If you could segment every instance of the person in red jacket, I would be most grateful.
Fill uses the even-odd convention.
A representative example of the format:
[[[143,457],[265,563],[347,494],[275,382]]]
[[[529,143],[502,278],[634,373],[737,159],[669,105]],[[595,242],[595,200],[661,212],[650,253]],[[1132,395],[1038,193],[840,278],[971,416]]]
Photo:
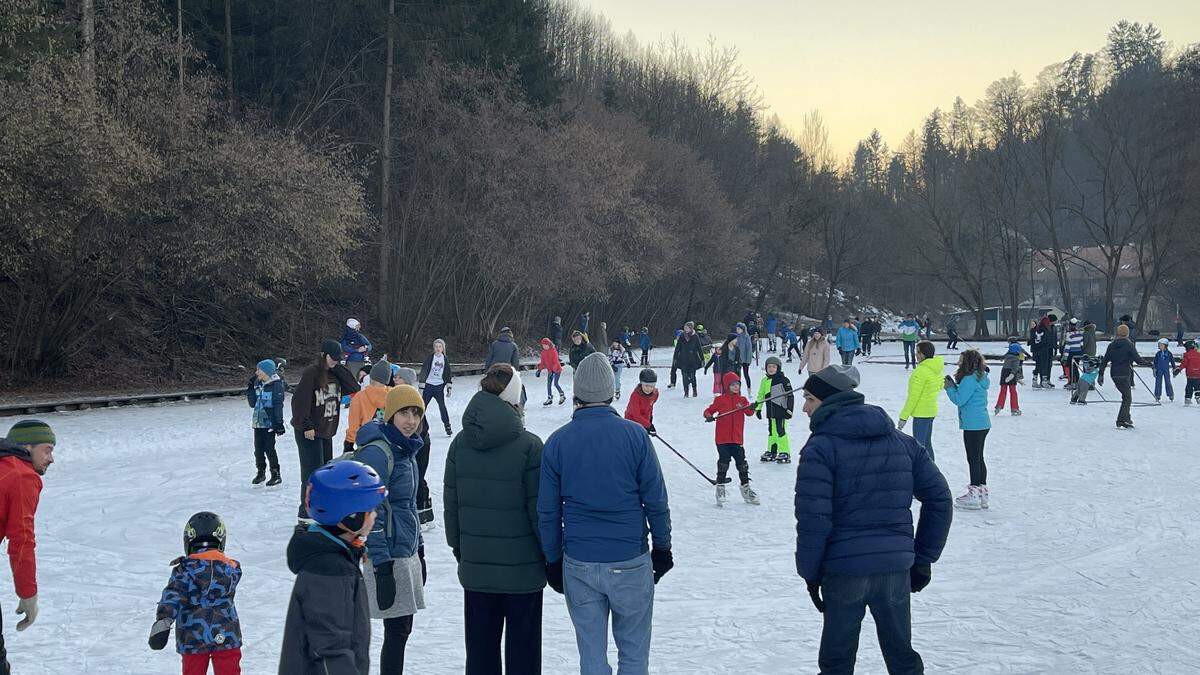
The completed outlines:
[[[1180,372],[1186,372],[1186,385],[1184,401],[1184,405],[1191,405],[1194,396],[1196,403],[1200,404],[1200,353],[1194,340],[1189,340],[1184,344],[1186,351],[1174,373],[1177,377]]]
[[[23,420],[14,425],[0,442],[0,541],[8,540],[8,550],[15,588],[19,600],[16,612],[24,617],[15,627],[22,632],[34,623],[38,615],[35,546],[35,515],[43,483],[41,477],[53,461],[53,452],[56,441],[53,431],[46,423],[36,420]],[[0,621],[0,662],[6,674],[10,671]]]
[[[750,486],[749,466],[745,458],[744,439],[744,428],[745,418],[754,415],[753,405],[741,394],[741,380],[736,372],[726,372],[723,377],[724,392],[716,396],[711,404],[703,413],[706,421],[711,422],[716,421],[715,438],[718,452],[717,499],[718,504],[723,506],[726,500],[726,484],[730,483],[727,473],[731,460],[735,461],[741,483],[741,493],[745,502],[756,505],[760,503],[758,497]]]
[[[653,421],[653,408],[659,396],[656,384],[657,380],[656,372],[649,368],[644,368],[639,375],[639,385],[634,391],[629,398],[624,416],[626,420],[634,421],[652,433],[656,433]]]
[[[559,406],[565,402],[565,394],[559,383],[562,370],[562,365],[557,348],[549,338],[542,338],[540,359],[535,376],[540,377],[542,370],[547,371],[547,398],[543,405],[550,406],[553,402],[553,392],[552,387],[558,391],[559,397]]]

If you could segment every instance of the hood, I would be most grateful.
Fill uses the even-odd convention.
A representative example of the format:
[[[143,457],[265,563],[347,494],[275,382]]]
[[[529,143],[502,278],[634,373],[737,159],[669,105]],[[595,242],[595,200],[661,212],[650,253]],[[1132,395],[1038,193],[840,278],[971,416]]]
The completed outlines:
[[[335,556],[347,559],[354,560],[349,544],[343,545],[332,536],[319,531],[306,530],[295,533],[288,544],[286,554],[287,564],[293,574],[298,574],[313,562],[327,556]]]
[[[739,322],[735,325],[735,329],[740,327],[744,332],[747,328],[747,324],[743,322]]]
[[[386,398],[390,388],[384,385],[377,384],[371,384],[360,390],[356,397],[363,397],[374,409],[383,409],[386,405]]]
[[[15,444],[5,439],[0,438],[0,457],[8,456],[12,456],[28,463],[32,464],[32,459],[30,451],[24,446]]]
[[[916,368],[931,369],[940,374],[944,371],[944,356],[935,356],[926,359],[917,364]]]
[[[456,440],[465,443],[472,449],[485,450],[502,446],[517,439],[523,430],[519,414],[513,407],[495,395],[484,391],[479,391],[472,397],[462,416],[462,427]]]
[[[737,373],[731,371],[725,373],[721,379],[723,391],[728,393],[732,383],[736,382],[741,383],[741,379]]]
[[[510,343],[513,341],[511,335],[507,333],[501,333],[497,338],[497,342],[506,342]]]
[[[395,452],[399,453],[401,457],[407,457],[414,456],[419,451],[423,444],[419,434],[411,438],[404,437],[394,426],[386,425],[377,421],[361,426],[356,435],[356,444],[361,447],[380,439],[385,440]]]
[[[819,433],[847,439],[870,439],[886,436],[896,430],[892,420],[881,407],[865,404],[865,397],[856,391],[838,393],[825,399],[813,415],[809,426],[813,433]]]
[[[361,337],[360,331],[349,326],[345,326],[343,332],[341,340],[344,342],[357,338]]]

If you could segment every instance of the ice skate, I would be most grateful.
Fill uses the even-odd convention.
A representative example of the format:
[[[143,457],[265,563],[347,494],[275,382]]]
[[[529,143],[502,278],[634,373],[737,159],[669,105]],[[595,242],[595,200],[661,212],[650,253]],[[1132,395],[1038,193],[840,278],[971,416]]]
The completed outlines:
[[[1188,406],[1192,405],[1192,399],[1188,398],[1184,398],[1184,406]]]
[[[772,462],[776,461],[777,457],[777,452],[773,449],[764,452],[760,457],[760,462]]]
[[[553,400],[550,396],[543,402],[543,406],[549,406],[553,404]]]
[[[994,415],[999,415],[1003,408],[997,407],[995,408],[994,409]]]
[[[252,485],[257,485],[261,484],[266,480],[265,469],[258,469],[256,474],[251,481]]]
[[[1012,409],[1011,411],[1011,415],[1014,416],[1021,416],[1023,412],[1019,409]]]
[[[565,394],[560,394],[559,396],[558,405],[561,405],[560,406],[564,404],[566,400]]]
[[[746,503],[754,505],[759,505],[760,501],[757,494],[748,483],[741,485],[740,489],[742,497]]]
[[[716,486],[716,498],[717,506],[722,507],[725,505],[728,499],[727,496],[726,487],[723,483]]]
[[[775,461],[779,464],[791,464],[790,453],[784,453],[779,453]]]
[[[1039,389],[1043,388],[1039,379],[1038,378],[1034,378],[1030,386],[1034,389]]]
[[[266,483],[267,487],[279,485],[282,481],[279,471],[272,471],[270,478]]]
[[[978,486],[978,492],[979,498],[980,508],[985,510],[989,508],[988,499],[989,495],[987,486],[986,485],[982,486]]]
[[[977,510],[981,509],[981,503],[979,489],[976,485],[969,485],[967,493],[955,498],[954,507],[967,510]]]
[[[453,436],[453,432],[451,427],[448,423],[445,427],[445,431],[448,438]]]
[[[621,394],[618,390],[614,395],[615,396],[615,400],[620,400],[621,398]]]

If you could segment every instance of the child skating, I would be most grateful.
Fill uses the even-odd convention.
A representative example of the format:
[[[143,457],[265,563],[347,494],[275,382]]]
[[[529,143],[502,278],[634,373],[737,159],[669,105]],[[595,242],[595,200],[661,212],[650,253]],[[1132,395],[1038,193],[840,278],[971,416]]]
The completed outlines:
[[[562,405],[565,401],[565,394],[559,383],[562,370],[562,365],[557,348],[549,338],[542,338],[541,343],[541,350],[539,363],[535,376],[540,377],[543,370],[547,372],[547,399],[542,403],[545,407],[553,404],[553,394],[556,389],[559,397],[558,404]]]
[[[630,394],[624,415],[625,419],[636,422],[651,433],[656,433],[653,421],[653,408],[659,396],[657,388],[657,376],[655,371],[649,368],[644,368],[639,375],[639,386]]]
[[[1072,392],[1071,405],[1087,405],[1087,396],[1090,391],[1096,388],[1096,384],[1099,372],[1100,358],[1085,355],[1079,359],[1080,374],[1076,389]]]
[[[177,651],[181,656],[183,675],[204,675],[211,661],[215,675],[239,675],[242,639],[239,620],[234,602],[237,586],[242,574],[239,563],[225,556],[226,529],[220,517],[210,512],[200,512],[192,516],[185,526],[183,539],[185,555],[172,561],[173,568],[170,579],[161,596],[148,642],[151,649],[160,650],[166,646],[173,623],[175,627]]]
[[[609,355],[610,364],[614,372],[614,398],[619,401],[621,397],[622,372],[626,368],[634,365],[631,355],[627,352],[619,339],[614,339],[611,343],[611,347]]]
[[[1011,336],[1001,371],[999,396],[994,408],[994,414],[998,415],[1004,408],[1007,396],[1011,398],[1011,415],[1016,416],[1021,415],[1018,399],[1017,385],[1023,381],[1022,363],[1026,356],[1026,352],[1019,343],[1019,339]]]
[[[750,485],[749,466],[745,458],[744,439],[744,418],[754,414],[753,407],[741,393],[741,380],[736,372],[727,372],[723,379],[724,392],[715,397],[712,404],[703,412],[706,422],[716,422],[715,437],[718,453],[716,494],[718,506],[724,506],[727,500],[726,485],[731,482],[727,475],[731,461],[735,463],[740,479],[742,496],[746,503],[757,505],[760,500]]]
[[[1196,402],[1200,405],[1200,353],[1194,340],[1189,340],[1184,343],[1185,353],[1175,371],[1175,376],[1184,371],[1186,378],[1184,405],[1191,405],[1194,397]]]
[[[1176,362],[1174,356],[1169,350],[1169,340],[1165,338],[1160,338],[1157,344],[1158,350],[1155,355],[1152,363],[1155,380],[1154,396],[1156,401],[1160,401],[1164,382],[1168,400],[1173,402],[1174,398],[1172,379],[1172,372],[1176,367]]]
[[[255,375],[249,381],[246,394],[249,405],[253,408],[252,420],[256,473],[251,482],[256,486],[266,481],[268,486],[275,486],[281,483],[279,459],[276,450],[276,437],[285,434],[283,412],[286,394],[286,385],[277,372],[276,362],[271,359],[264,359],[258,363]],[[271,476],[268,481],[265,474],[269,462]]]
[[[791,463],[789,442],[786,430],[786,421],[793,416],[795,398],[790,381],[783,372],[781,359],[773,355],[765,361],[765,376],[761,381],[755,405],[755,416],[762,419],[762,408],[765,404],[768,427],[768,449],[760,456],[760,461],[787,464]]]

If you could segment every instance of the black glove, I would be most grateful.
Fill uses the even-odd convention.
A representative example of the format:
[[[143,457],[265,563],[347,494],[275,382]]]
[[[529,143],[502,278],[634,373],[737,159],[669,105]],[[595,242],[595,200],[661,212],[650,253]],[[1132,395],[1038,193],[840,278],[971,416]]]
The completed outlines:
[[[674,564],[671,549],[652,549],[651,554],[654,583],[657,584],[662,577],[673,568]]]
[[[807,582],[807,583],[807,588],[811,599],[816,609],[822,614],[825,610],[825,604],[820,595],[820,582],[812,581]]]
[[[657,434],[655,426],[652,424],[650,424],[647,429],[648,431],[651,435],[655,435]]]
[[[756,408],[755,412],[755,416],[756,418],[761,420],[762,418],[762,413],[761,408]]]
[[[715,418],[710,416],[705,416],[705,421],[710,423],[714,421]]]
[[[167,618],[157,620],[153,625],[148,641],[149,646],[153,650],[162,650],[166,645],[168,641],[172,624],[172,620]]]
[[[535,376],[536,378],[540,378],[541,371],[540,369],[535,371]]]
[[[354,442],[344,441],[343,446],[343,454],[353,452],[355,446]]]
[[[931,581],[931,566],[928,564],[914,564],[910,569],[911,593],[917,593],[924,589]]]
[[[423,545],[418,547],[418,552],[417,552],[421,567],[422,583],[423,587],[426,584],[428,575],[426,562]]]
[[[554,591],[563,595],[564,582],[563,577],[563,561],[561,558],[557,561],[552,563],[546,563],[546,572],[547,582]]]
[[[394,574],[393,573],[394,561],[390,560],[382,564],[375,566],[376,590],[376,599],[379,610],[388,610],[394,603],[396,591]]]
[[[285,433],[285,429],[283,426],[280,426],[272,428],[272,433],[277,436],[281,436]]]

